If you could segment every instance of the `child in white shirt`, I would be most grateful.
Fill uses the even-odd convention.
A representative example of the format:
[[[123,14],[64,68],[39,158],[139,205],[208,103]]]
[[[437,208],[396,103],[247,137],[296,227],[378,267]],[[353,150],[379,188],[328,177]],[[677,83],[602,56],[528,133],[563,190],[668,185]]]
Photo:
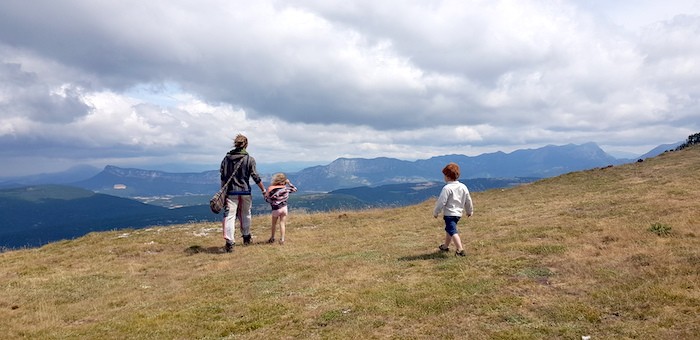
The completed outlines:
[[[465,209],[467,217],[471,217],[473,213],[473,207],[472,200],[467,187],[462,183],[456,180],[460,177],[460,170],[458,165],[454,163],[449,163],[442,171],[446,184],[443,188],[438,198],[434,210],[433,215],[436,219],[440,212],[443,212],[445,224],[445,242],[439,246],[440,251],[448,252],[450,243],[453,242],[457,248],[455,256],[466,256],[457,228],[457,223],[462,216]]]

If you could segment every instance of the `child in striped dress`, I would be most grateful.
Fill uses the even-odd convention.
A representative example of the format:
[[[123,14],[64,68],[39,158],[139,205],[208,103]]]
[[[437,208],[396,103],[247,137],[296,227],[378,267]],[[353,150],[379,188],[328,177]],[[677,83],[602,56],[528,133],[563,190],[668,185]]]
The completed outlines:
[[[273,176],[271,184],[268,188],[266,200],[271,206],[272,210],[271,215],[271,236],[267,243],[275,243],[275,237],[276,227],[279,222],[280,232],[280,236],[279,243],[284,245],[285,237],[286,220],[288,215],[288,202],[289,194],[297,191],[297,189],[289,180],[284,173],[278,173]]]

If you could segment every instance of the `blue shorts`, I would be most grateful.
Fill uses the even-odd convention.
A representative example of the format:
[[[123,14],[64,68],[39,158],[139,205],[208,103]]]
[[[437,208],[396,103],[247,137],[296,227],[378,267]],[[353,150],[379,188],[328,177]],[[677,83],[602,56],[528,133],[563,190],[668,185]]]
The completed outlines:
[[[457,228],[457,224],[460,219],[460,217],[456,216],[444,216],[445,225],[445,229],[446,233],[452,236],[459,233]]]

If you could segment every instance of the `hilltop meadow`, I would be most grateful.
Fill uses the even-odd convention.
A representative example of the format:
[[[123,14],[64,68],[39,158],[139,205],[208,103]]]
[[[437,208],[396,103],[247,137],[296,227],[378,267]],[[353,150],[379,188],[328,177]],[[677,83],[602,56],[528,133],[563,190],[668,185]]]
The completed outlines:
[[[185,339],[247,339],[274,338],[347,339],[355,338],[536,339],[636,339],[700,339],[700,146],[660,155],[642,162],[566,174],[513,188],[474,193],[475,216],[461,219],[459,226],[468,256],[462,259],[436,250],[444,236],[442,220],[432,218],[433,199],[410,207],[324,213],[291,213],[285,246],[265,244],[270,232],[268,216],[254,218],[252,246],[237,246],[232,254],[223,253],[220,223],[205,223],[92,233],[78,239],[57,242],[40,247],[0,253],[0,330],[6,338]]]

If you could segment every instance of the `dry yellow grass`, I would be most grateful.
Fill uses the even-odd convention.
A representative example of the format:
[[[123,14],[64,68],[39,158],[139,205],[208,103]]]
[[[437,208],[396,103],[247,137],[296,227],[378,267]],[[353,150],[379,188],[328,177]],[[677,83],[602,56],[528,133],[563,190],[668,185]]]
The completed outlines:
[[[254,218],[254,245],[237,246],[233,254],[224,254],[219,224],[194,224],[91,234],[76,240],[0,254],[0,333],[9,338],[191,339],[252,338],[415,338],[576,339],[588,334],[595,339],[655,338],[700,339],[700,148],[694,147],[637,163],[617,167],[577,172],[515,188],[474,194],[475,217],[462,219],[458,225],[469,256],[462,259],[436,252],[443,237],[442,222],[431,217],[432,201],[406,208],[315,214],[291,214],[285,246],[264,244],[269,236],[268,216]]]

